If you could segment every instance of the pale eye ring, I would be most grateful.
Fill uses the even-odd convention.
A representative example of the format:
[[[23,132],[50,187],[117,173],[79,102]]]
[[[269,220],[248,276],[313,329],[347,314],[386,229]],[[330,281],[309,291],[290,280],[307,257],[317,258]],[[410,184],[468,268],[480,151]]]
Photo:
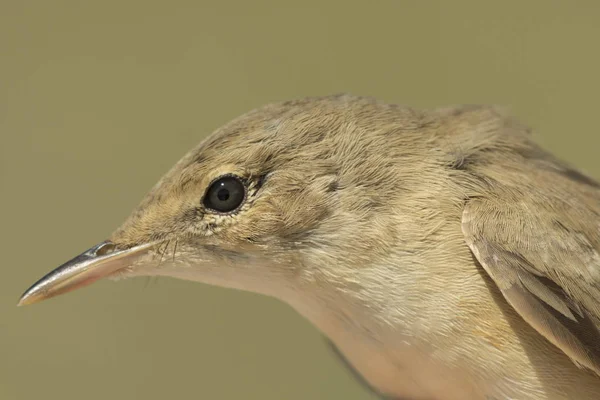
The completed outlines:
[[[206,208],[221,213],[230,213],[236,211],[243,203],[246,197],[246,186],[240,178],[234,175],[225,175],[213,181],[207,190],[203,199],[203,203]]]

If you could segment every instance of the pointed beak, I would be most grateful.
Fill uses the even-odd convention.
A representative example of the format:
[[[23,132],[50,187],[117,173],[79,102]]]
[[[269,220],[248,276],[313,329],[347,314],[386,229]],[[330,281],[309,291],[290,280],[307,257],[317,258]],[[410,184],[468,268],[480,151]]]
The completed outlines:
[[[155,245],[155,243],[146,244],[123,250],[116,250],[115,244],[109,241],[105,241],[89,249],[45,275],[28,289],[21,297],[18,304],[19,306],[31,304],[86,286],[131,265]]]

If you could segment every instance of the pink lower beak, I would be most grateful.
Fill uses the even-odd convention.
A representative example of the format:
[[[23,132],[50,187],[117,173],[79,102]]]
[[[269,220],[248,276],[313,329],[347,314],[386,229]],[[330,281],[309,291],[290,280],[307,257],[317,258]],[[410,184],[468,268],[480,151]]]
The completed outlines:
[[[89,249],[50,272],[35,283],[22,295],[18,303],[19,306],[31,304],[86,286],[131,265],[137,258],[146,253],[156,243],[151,243],[133,247],[123,250],[115,250],[116,246],[111,241],[105,241]]]

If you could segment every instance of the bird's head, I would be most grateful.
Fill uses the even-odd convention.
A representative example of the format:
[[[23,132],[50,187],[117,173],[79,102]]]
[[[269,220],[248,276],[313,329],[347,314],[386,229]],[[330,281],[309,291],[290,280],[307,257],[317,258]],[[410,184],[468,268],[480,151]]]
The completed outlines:
[[[335,284],[352,285],[351,267],[372,264],[389,253],[392,245],[398,250],[399,236],[412,230],[422,236],[423,225],[409,216],[414,208],[427,210],[419,200],[438,198],[434,179],[425,192],[420,184],[438,166],[435,157],[427,156],[429,137],[421,128],[428,123],[417,112],[368,99],[340,95],[273,104],[253,111],[234,120],[218,130],[180,160],[155,186],[125,222],[105,241],[90,249],[43,277],[23,295],[20,304],[29,304],[72,290],[105,277],[167,276],[253,291],[281,297],[284,291],[297,291],[304,283],[331,281]],[[404,215],[400,225],[395,215]],[[408,167],[398,167],[399,161]]]

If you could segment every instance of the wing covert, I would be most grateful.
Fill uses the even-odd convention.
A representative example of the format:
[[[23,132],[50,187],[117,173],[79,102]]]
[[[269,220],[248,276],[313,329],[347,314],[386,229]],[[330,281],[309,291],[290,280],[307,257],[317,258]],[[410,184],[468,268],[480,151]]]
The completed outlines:
[[[466,203],[462,219],[462,228],[466,242],[482,266],[498,287],[509,304],[532,326],[547,339],[568,355],[576,364],[584,366],[600,374],[600,226],[597,215],[589,208],[560,202],[538,201],[532,196],[503,200],[500,194],[486,198],[473,198]]]

